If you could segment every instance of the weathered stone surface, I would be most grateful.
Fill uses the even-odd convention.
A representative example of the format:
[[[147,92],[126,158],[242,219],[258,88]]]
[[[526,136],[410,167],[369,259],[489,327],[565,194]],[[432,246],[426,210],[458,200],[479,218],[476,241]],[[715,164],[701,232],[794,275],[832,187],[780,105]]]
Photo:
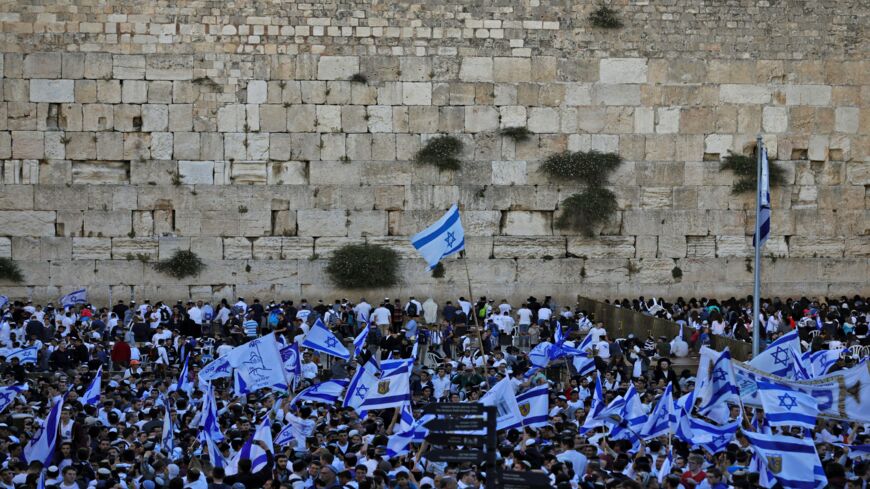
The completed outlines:
[[[235,238],[223,238],[223,260],[237,260],[252,259],[253,247],[252,241],[246,238],[239,237]]]
[[[604,83],[646,83],[648,71],[647,60],[640,58],[606,58],[600,60],[600,81]]]
[[[110,238],[98,238],[76,237],[72,239],[72,260],[86,260],[90,259],[97,260],[106,260],[111,259],[112,242]]]
[[[55,236],[55,212],[49,211],[0,211],[0,228],[6,236]]]
[[[493,255],[495,259],[502,258],[545,259],[565,258],[565,238],[561,237],[551,237],[547,238],[526,236],[521,237],[498,236],[494,238]]]
[[[793,236],[789,242],[788,247],[789,256],[794,258],[823,257],[830,257],[834,258],[843,256],[845,248],[845,241],[843,238],[829,237],[815,237]]]
[[[507,235],[517,235],[521,236],[536,235],[545,235],[552,234],[552,214],[545,212],[513,211],[507,211],[502,228],[501,233]]]
[[[297,227],[299,236],[315,236],[319,237],[328,236],[347,236],[347,216],[345,210],[319,210],[311,209],[297,211]]]
[[[159,250],[157,237],[147,237],[143,238],[112,238],[112,260],[126,260],[152,261],[157,259]]]
[[[184,184],[203,184],[210,185],[214,183],[214,167],[215,165],[213,161],[178,161],[178,168],[179,176]]]
[[[567,252],[569,256],[592,259],[607,258],[633,258],[635,255],[635,238],[630,236],[623,237],[619,236],[601,236],[596,238],[572,237],[567,237]]]
[[[58,80],[30,79],[30,102],[52,102],[56,103],[75,102],[74,87],[74,80]]]

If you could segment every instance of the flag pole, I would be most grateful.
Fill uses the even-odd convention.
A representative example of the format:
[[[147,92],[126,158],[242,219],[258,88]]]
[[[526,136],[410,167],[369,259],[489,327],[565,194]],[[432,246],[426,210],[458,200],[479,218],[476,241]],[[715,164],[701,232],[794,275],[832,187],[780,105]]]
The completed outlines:
[[[469,301],[471,305],[470,311],[472,315],[479,342],[479,346],[483,363],[481,368],[484,373],[486,372],[486,358],[480,329],[477,318],[477,315],[474,310],[473,294],[472,291],[470,276],[468,265],[468,258],[464,249],[461,253],[463,260],[467,279],[467,283],[469,295]],[[472,356],[472,364],[474,360]]]
[[[761,227],[760,216],[761,211],[762,173],[763,142],[761,135],[758,135],[756,140],[757,162],[757,168],[755,222],[754,247],[754,270],[753,307],[753,316],[752,320],[753,330],[752,353],[754,357],[758,355],[760,351],[760,323],[759,319],[760,309],[760,268],[761,242],[760,231]]]

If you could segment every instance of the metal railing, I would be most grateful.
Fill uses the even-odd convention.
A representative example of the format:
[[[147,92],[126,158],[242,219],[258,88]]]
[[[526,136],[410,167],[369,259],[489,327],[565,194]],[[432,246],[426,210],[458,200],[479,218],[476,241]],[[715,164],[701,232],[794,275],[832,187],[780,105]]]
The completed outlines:
[[[631,333],[639,338],[644,339],[648,336],[655,338],[662,336],[673,338],[679,334],[679,325],[675,322],[646,315],[629,309],[618,307],[578,295],[577,302],[578,310],[584,310],[594,315],[595,321],[603,321],[606,329],[616,337],[624,337]],[[752,355],[752,344],[720,336],[711,335],[711,348],[718,350],[728,347],[733,358],[742,361],[750,359]],[[684,339],[688,342],[691,333],[690,328],[684,328]]]

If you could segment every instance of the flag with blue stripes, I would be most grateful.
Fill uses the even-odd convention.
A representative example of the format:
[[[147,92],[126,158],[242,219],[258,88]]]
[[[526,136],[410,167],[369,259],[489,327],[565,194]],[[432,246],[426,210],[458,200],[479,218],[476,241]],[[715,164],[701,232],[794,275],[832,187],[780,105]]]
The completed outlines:
[[[28,390],[28,384],[15,384],[8,386],[0,387],[0,413],[2,413],[8,406],[12,404],[18,395],[22,392]]]
[[[755,368],[768,373],[792,379],[796,377],[799,368],[794,362],[794,358],[791,352],[795,352],[800,355],[801,350],[800,341],[797,330],[792,330],[768,345],[766,349],[753,358],[748,364]]]
[[[412,363],[406,363],[405,367],[394,370],[390,372],[385,372],[375,384],[369,389],[365,399],[360,406],[360,409],[370,410],[377,409],[384,409],[401,406],[405,402],[411,400],[410,389],[410,376],[412,369]]]
[[[167,387],[169,392],[178,391],[189,393],[191,393],[193,389],[193,383],[189,378],[189,354],[187,354],[183,363],[182,362],[182,367],[176,382]]]
[[[454,204],[440,219],[411,238],[411,242],[414,247],[422,256],[428,265],[429,270],[433,269],[442,259],[465,248],[464,232],[461,222],[458,205]]]
[[[811,429],[815,427],[818,414],[818,401],[810,395],[792,388],[786,385],[759,380],[757,384],[759,397],[763,407],[766,421],[772,426],[798,426]]]
[[[301,357],[298,344],[294,341],[290,345],[283,348],[280,351],[281,356],[285,371],[289,378],[293,383],[295,391],[296,382],[301,378]]]
[[[606,407],[606,402],[603,394],[602,383],[600,375],[600,372],[596,372],[596,380],[591,403],[587,416],[579,431],[580,435],[588,431],[604,425],[603,421],[599,418],[601,414]]]
[[[664,461],[662,465],[658,470],[657,475],[657,479],[660,485],[663,484],[664,480],[670,473],[673,466],[673,460],[672,451],[668,450],[667,456]]]
[[[372,387],[377,385],[378,379],[377,374],[381,371],[376,359],[373,355],[369,354],[367,359],[359,367],[352,377],[346,392],[343,402],[343,407],[350,407],[357,411],[362,404]]]
[[[219,415],[214,394],[214,388],[210,383],[206,391],[204,400],[203,413],[201,425],[203,432],[207,434],[210,439],[217,442],[223,441],[225,438],[220,429],[219,420]]]
[[[517,403],[522,419],[522,423],[512,426],[515,428],[520,426],[536,428],[548,424],[549,390],[549,386],[546,384],[534,387],[516,396]]]
[[[770,234],[771,224],[770,220],[771,216],[770,198],[769,169],[768,157],[766,148],[759,148],[762,152],[762,172],[759,192],[760,194],[760,205],[759,214],[756,218],[760,224],[759,228],[760,236],[760,247],[763,248]],[[756,246],[756,241],[757,237],[753,236],[753,246]]]
[[[350,359],[350,353],[342,343],[325,325],[322,320],[318,318],[302,342],[301,346],[344,359],[346,361]]]
[[[238,471],[238,465],[240,460],[251,460],[252,464],[251,473],[255,473],[265,467],[268,462],[268,457],[265,450],[260,445],[253,443],[256,441],[263,441],[270,452],[274,453],[274,447],[270,421],[267,415],[260,423],[256,430],[244,444],[240,450],[227,462],[225,469],[226,475],[235,475]]]
[[[291,405],[295,405],[298,401],[304,401],[319,402],[329,404],[334,403],[340,396],[349,383],[349,379],[331,379],[311,386],[299,392],[291,401]]]
[[[38,358],[38,352],[39,348],[36,346],[31,346],[27,347],[14,349],[12,348],[4,348],[0,349],[0,356],[5,357],[7,363],[14,358],[18,358],[20,364],[36,363]]]
[[[58,300],[62,307],[66,308],[75,306],[77,304],[83,304],[87,302],[87,289],[83,288],[65,295]]]
[[[812,438],[798,438],[782,435],[769,435],[744,431],[746,437],[756,453],[761,468],[760,473],[776,480],[786,489],[821,489],[827,485],[827,479]],[[766,486],[772,487],[772,484]]]
[[[673,395],[672,385],[670,382],[666,388],[644,426],[639,431],[640,436],[647,440],[667,434],[673,434],[676,427],[677,418],[675,410],[675,405]]]
[[[174,449],[174,427],[171,416],[170,405],[167,398],[161,394],[162,403],[164,408],[164,419],[162,428],[161,443],[161,449],[171,456],[172,452]]]
[[[213,467],[217,467],[222,468],[226,467],[226,460],[218,448],[217,441],[212,438],[207,431],[203,430],[201,433],[205,441],[206,446],[209,459]]]
[[[232,373],[232,368],[230,364],[228,356],[223,356],[212,361],[203,367],[198,374],[199,384],[204,385],[215,379],[226,377],[230,377]]]
[[[23,457],[29,464],[37,460],[47,466],[53,460],[55,448],[58,440],[59,430],[60,414],[67,395],[63,395],[56,401],[42,425],[23,449]]]
[[[845,349],[835,349],[831,350],[808,351],[802,354],[803,363],[807,366],[807,370],[812,378],[820,377],[826,375],[828,371],[836,362],[842,354]]]
[[[621,410],[618,416],[620,420],[612,429],[609,436],[611,440],[627,439],[633,442],[638,442],[637,433],[647,422],[649,418],[644,409],[638,393],[634,385],[635,384],[631,384],[624,397],[624,402]]]
[[[360,356],[365,347],[366,342],[370,329],[368,323],[364,322],[362,324],[363,326],[361,331],[355,338],[353,342],[354,346],[354,354],[357,358]]]
[[[83,404],[95,406],[100,402],[101,385],[102,377],[102,364],[98,369],[87,389],[82,396],[80,400]]]
[[[424,425],[436,417],[433,415],[424,415],[419,420],[414,420],[410,412],[410,407],[409,403],[404,403],[401,415],[401,422],[400,427],[395,434],[389,437],[387,445],[387,458],[393,458],[409,453],[411,444],[414,443],[422,443],[430,431]]]
[[[702,347],[699,365],[696,378],[695,397],[701,401],[699,412],[705,415],[715,408],[725,406],[724,402],[735,402],[739,401],[738,392],[729,350],[725,348],[721,353],[706,347]]]

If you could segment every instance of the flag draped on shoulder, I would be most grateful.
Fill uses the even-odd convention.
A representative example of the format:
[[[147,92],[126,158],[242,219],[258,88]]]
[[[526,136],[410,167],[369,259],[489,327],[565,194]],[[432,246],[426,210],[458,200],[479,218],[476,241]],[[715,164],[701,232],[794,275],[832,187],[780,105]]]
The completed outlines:
[[[23,453],[24,459],[29,463],[38,461],[48,466],[53,459],[59,433],[60,414],[67,395],[63,395],[55,402],[43,424],[24,448]]]
[[[440,219],[411,238],[411,242],[414,247],[422,256],[431,270],[444,258],[465,248],[464,232],[461,222],[458,205],[454,204]]]
[[[764,411],[765,418],[771,426],[797,426],[811,429],[815,427],[818,414],[818,401],[810,395],[792,388],[786,385],[762,381],[757,382],[759,395]]]
[[[102,379],[102,364],[98,369],[95,375],[84,394],[82,396],[80,400],[83,404],[95,406],[100,402],[100,397],[101,391],[100,391]]]
[[[744,431],[744,434],[753,448],[760,466],[763,483],[765,476],[777,480],[785,489],[819,489],[827,485],[827,480],[812,438],[798,438],[782,435],[769,435]],[[773,487],[770,483],[767,487]]]
[[[229,362],[243,382],[247,392],[252,392],[264,388],[271,388],[281,390],[287,390],[288,385],[278,344],[273,333],[262,337],[256,338],[231,350],[227,355]]]
[[[760,186],[759,190],[760,194],[760,206],[759,215],[755,217],[759,220],[760,248],[764,246],[770,234],[771,215],[770,198],[769,171],[769,166],[767,152],[766,148],[759,148],[762,152],[761,157],[762,172]],[[759,237],[753,236],[753,246],[755,246]]]
[[[59,302],[62,308],[73,307],[77,304],[83,304],[87,302],[87,289],[83,288],[65,295],[60,298]]]
[[[330,331],[320,319],[317,319],[304,339],[301,346],[344,359],[346,361],[350,359],[350,353],[337,337]]]

